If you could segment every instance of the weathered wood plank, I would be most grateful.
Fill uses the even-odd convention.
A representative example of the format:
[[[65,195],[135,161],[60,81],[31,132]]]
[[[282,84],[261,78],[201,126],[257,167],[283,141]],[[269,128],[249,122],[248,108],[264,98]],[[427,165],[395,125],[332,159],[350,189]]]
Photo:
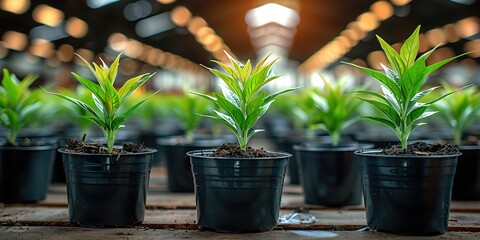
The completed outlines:
[[[31,225],[40,226],[44,225],[51,226],[68,226],[68,211],[66,208],[40,207],[7,207],[0,210],[0,225]],[[335,230],[353,230],[363,228],[366,224],[364,211],[323,210],[312,210],[306,214],[315,216],[316,220],[314,224],[303,225],[293,224],[279,224],[278,228],[288,230],[297,230],[301,229],[318,230],[332,229]],[[147,210],[143,226],[147,226],[151,228],[157,228],[196,229],[196,210]],[[453,231],[467,231],[480,232],[480,214],[476,213],[452,213],[450,217],[449,229]],[[285,214],[292,213],[292,211],[282,210],[280,214]]]
[[[297,240],[306,239],[317,239],[331,237],[338,239],[369,239],[373,240],[386,239],[443,239],[447,240],[462,239],[480,239],[480,233],[462,232],[448,232],[443,235],[435,237],[416,237],[398,236],[390,234],[377,232],[337,231],[303,231],[299,230],[293,231],[285,231],[281,230],[259,233],[235,234],[224,234],[212,232],[192,230],[173,231],[166,229],[134,228],[94,229],[70,227],[43,227],[21,226],[15,226],[13,227],[0,227],[0,239],[61,239],[78,240],[91,239],[95,240],[126,239],[135,239],[150,240],[154,239],[161,240],[184,239],[239,240],[245,239],[258,240],[262,240],[293,239]]]
[[[164,209],[195,209],[195,197],[194,193],[177,193],[169,192],[166,185],[166,181],[160,179],[154,180],[149,187],[149,193],[147,197],[147,205],[149,208]],[[282,197],[281,208],[286,210],[305,209],[319,209],[317,210],[328,209],[327,207],[316,205],[311,205],[305,204],[302,192],[301,186],[295,185],[285,185]],[[44,201],[37,203],[27,205],[30,206],[39,206],[62,207],[66,207],[67,205],[66,188],[64,184],[53,184],[49,189],[49,193]],[[480,213],[480,201],[452,201],[451,208],[451,212],[463,212]],[[364,210],[364,205],[357,205],[355,206],[347,206],[340,209],[344,210]]]

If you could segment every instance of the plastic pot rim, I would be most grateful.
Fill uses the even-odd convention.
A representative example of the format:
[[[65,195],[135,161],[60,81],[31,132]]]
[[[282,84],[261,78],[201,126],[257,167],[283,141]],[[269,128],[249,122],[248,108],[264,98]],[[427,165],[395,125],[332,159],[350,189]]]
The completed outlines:
[[[371,144],[353,143],[348,143],[342,144],[338,146],[334,146],[330,144],[321,144],[320,142],[321,147],[316,147],[319,145],[311,146],[305,146],[302,144],[294,145],[293,148],[295,150],[312,152],[323,151],[335,152],[346,151],[356,151],[360,149],[368,149],[373,147],[375,145]]]
[[[368,157],[389,158],[429,158],[427,159],[434,158],[446,158],[457,157],[463,154],[460,152],[456,154],[442,155],[397,155],[379,154],[384,150],[382,149],[369,149],[365,150],[361,149],[362,150],[356,150],[354,153],[355,155]]]
[[[9,150],[26,151],[30,151],[49,150],[53,150],[58,148],[58,145],[56,144],[46,144],[48,145],[34,146],[30,146],[26,147],[22,146],[0,146],[0,150]]]
[[[251,158],[247,157],[243,158],[239,157],[219,157],[209,156],[216,150],[214,149],[206,149],[204,150],[198,150],[190,151],[186,153],[189,157],[195,157],[209,159],[215,159],[236,160],[243,160],[247,161],[252,160],[268,160],[281,159],[288,158],[292,156],[292,154],[286,152],[266,151],[273,154],[279,155],[280,156],[262,157],[255,157]]]
[[[59,148],[58,151],[59,152],[63,154],[75,155],[86,156],[84,155],[91,156],[119,156],[117,155],[124,156],[131,156],[149,154],[154,153],[158,151],[157,149],[151,148],[146,148],[150,151],[144,152],[132,153],[134,152],[116,154],[104,153],[81,153],[71,152],[65,151],[65,148]]]

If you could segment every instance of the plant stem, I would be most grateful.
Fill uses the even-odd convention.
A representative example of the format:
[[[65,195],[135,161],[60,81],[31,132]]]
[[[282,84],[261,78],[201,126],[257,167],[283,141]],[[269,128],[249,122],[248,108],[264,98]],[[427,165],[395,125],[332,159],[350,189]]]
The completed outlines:
[[[331,134],[332,144],[333,146],[337,146],[339,144],[340,138],[340,133],[338,132],[332,132]]]
[[[240,147],[242,151],[245,151],[247,146],[247,144],[248,130],[244,131],[242,131],[241,136],[241,138],[239,142]]]
[[[7,141],[13,146],[17,145],[15,141],[18,133],[18,130],[14,128],[10,129],[9,129],[7,133]]]
[[[106,135],[107,140],[107,144],[108,152],[111,153],[113,152],[113,147],[115,140],[115,132],[113,131],[107,131],[107,137]]]
[[[457,128],[455,128],[453,129],[454,133],[454,143],[457,145],[461,145],[462,137],[462,129],[460,128],[461,129]]]

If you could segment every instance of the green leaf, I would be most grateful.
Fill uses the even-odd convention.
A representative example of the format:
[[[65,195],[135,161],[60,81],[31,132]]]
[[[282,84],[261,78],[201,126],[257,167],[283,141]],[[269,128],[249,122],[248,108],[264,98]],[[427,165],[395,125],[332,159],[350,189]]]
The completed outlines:
[[[391,121],[387,119],[379,117],[369,116],[363,116],[360,118],[368,119],[372,121],[377,122],[384,125],[388,127],[394,131],[395,131],[396,127],[396,125]]]
[[[353,66],[357,68],[366,73],[372,77],[376,79],[385,86],[396,96],[401,96],[401,91],[398,85],[391,79],[387,76],[379,72],[372,69],[367,69],[369,68],[359,66],[351,63],[344,63]]]
[[[298,89],[302,87],[294,87],[296,88],[291,88],[280,90],[272,94],[271,94],[264,98],[264,102],[269,102],[279,95],[282,94],[284,94]]]
[[[83,109],[89,112],[97,118],[100,118],[98,114],[87,104],[81,101],[64,95],[56,93],[49,93],[56,96],[57,96],[66,100],[72,103],[73,103]]]
[[[121,56],[121,52],[120,54],[118,54],[116,58],[109,68],[108,77],[112,83],[113,84],[116,78],[119,65],[119,61]]]
[[[140,87],[156,73],[149,74],[147,73],[135,77],[130,79],[125,82],[123,86],[119,89],[118,94],[121,103],[122,103],[126,100],[132,95],[134,91]]]
[[[420,26],[418,26],[408,39],[405,42],[401,48],[400,52],[400,56],[403,61],[404,62],[407,69],[413,65],[419,48],[419,36]]]
[[[399,76],[402,76],[404,72],[405,68],[405,64],[398,53],[387,43],[379,36],[377,34],[376,36],[382,48],[385,53],[388,60],[393,69],[397,72]]]
[[[77,74],[72,72],[72,74],[83,86],[89,90],[102,102],[104,102],[105,96],[105,95],[101,87],[93,82]]]

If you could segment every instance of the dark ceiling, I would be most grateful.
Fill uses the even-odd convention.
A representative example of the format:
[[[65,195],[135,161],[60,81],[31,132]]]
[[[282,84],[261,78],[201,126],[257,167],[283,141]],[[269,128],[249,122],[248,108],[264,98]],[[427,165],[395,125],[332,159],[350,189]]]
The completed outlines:
[[[0,32],[11,30],[28,33],[31,28],[40,25],[32,19],[32,10],[36,5],[44,3],[60,9],[65,13],[65,17],[74,16],[87,21],[90,30],[84,38],[77,39],[69,37],[54,42],[57,47],[64,43],[68,43],[77,48],[86,48],[98,53],[103,51],[108,38],[113,32],[120,32],[130,38],[134,38],[144,43],[189,59],[196,63],[207,64],[212,57],[195,39],[185,28],[176,28],[148,38],[141,38],[137,36],[134,29],[136,22],[126,20],[122,13],[126,5],[135,1],[121,1],[96,9],[89,8],[83,0],[73,0],[65,1],[51,0],[37,1],[33,0],[30,9],[25,13],[21,15],[0,11]],[[289,58],[301,63],[345,29],[348,23],[354,21],[358,15],[368,10],[374,0],[338,0],[334,1],[318,0],[299,0],[300,6],[300,22],[297,27],[297,32],[289,54]],[[152,0],[153,14],[169,11],[180,5],[186,6],[194,15],[203,17],[238,57],[243,60],[255,57],[255,52],[250,41],[244,17],[247,11],[255,5],[256,1],[252,0],[178,0],[171,4],[164,5]],[[447,0],[416,0],[403,7],[395,7],[396,15],[385,21],[373,32],[382,36],[389,42],[400,42],[418,25],[422,24],[422,32],[454,22],[469,16],[480,16],[480,1],[476,1],[470,5],[465,5]],[[379,48],[371,34],[345,55],[350,58],[364,58],[370,52]],[[400,15],[408,13],[405,17]]]

